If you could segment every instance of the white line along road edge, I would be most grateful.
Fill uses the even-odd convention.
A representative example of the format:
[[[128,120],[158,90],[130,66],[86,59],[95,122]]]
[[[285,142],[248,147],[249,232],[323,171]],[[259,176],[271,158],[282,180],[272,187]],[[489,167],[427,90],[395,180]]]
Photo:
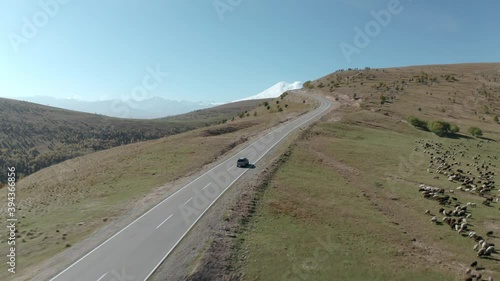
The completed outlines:
[[[159,206],[178,193],[183,190],[191,184],[227,162],[226,160],[220,163],[197,178],[175,192],[157,204],[149,210],[130,223],[122,229],[79,259],[68,267],[52,278],[48,281],[52,281],[70,269],[98,249],[135,223],[142,218],[154,210]],[[144,280],[146,281],[156,270],[161,264],[176,247],[185,236],[192,228],[197,222],[225,192],[228,188],[232,186],[247,170],[246,170],[232,182],[228,186],[207,208],[191,225],[187,230],[171,249],[160,261],[153,269]],[[256,163],[289,134],[299,127],[312,120],[324,112],[328,110],[331,106],[331,101],[326,108],[314,115],[309,119],[296,126],[281,138],[272,146],[260,157],[254,162]],[[269,135],[274,133],[274,130],[273,130],[252,143],[243,149],[242,150],[246,149],[252,146]],[[235,156],[238,153],[228,157],[229,159]],[[107,273],[100,277],[103,278]],[[287,126],[285,124],[281,126]]]

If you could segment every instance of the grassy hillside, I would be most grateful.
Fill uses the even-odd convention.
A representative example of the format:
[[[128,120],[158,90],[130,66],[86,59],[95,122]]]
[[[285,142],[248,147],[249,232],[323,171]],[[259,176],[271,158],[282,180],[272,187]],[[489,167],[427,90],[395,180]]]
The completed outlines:
[[[291,147],[287,160],[278,170],[267,186],[258,203],[251,201],[251,219],[244,217],[243,230],[233,238],[233,253],[225,276],[239,276],[245,280],[466,280],[466,269],[472,269],[471,274],[482,274],[484,280],[491,276],[496,280],[500,278],[500,254],[479,257],[472,247],[477,243],[467,235],[472,230],[489,243],[500,244],[500,212],[498,184],[489,192],[465,191],[457,189],[461,182],[448,180],[448,176],[460,169],[474,177],[478,189],[486,180],[480,173],[485,174],[487,165],[494,181],[500,172],[500,126],[493,117],[500,111],[500,64],[472,64],[341,71],[307,83],[310,93],[329,96],[341,103],[340,109],[325,116]],[[442,120],[460,126],[460,133],[448,137],[440,137],[430,132],[414,128],[405,120],[410,114],[426,120]],[[468,207],[468,230],[461,233],[454,230],[446,223],[441,223],[444,216],[438,209],[454,210],[456,204],[463,206],[469,202],[475,203],[476,207]],[[445,189],[438,197],[450,196],[445,205],[440,205],[436,199],[424,197],[419,190],[419,184]],[[453,165],[447,175],[437,173],[439,163],[435,156],[447,155],[446,162]],[[484,138],[474,138],[466,132],[471,125],[483,129]],[[198,269],[203,272],[213,264],[208,262]],[[487,198],[493,199],[489,206],[482,204]],[[468,266],[474,261],[478,261],[477,269]],[[430,221],[435,215],[437,223]]]
[[[15,166],[22,176],[28,175],[41,169],[68,159],[105,149],[135,142],[155,139],[205,126],[221,123],[235,116],[256,106],[260,101],[239,102],[168,118],[148,120],[121,119],[60,109],[21,101],[0,98],[0,170],[5,171],[7,166]],[[0,183],[5,182],[5,178],[0,178]]]
[[[464,130],[473,125],[482,128],[484,132],[496,134],[498,130],[498,118],[500,114],[500,63],[492,63],[488,64],[469,64],[422,66],[381,69],[372,69],[345,71],[339,71],[312,82],[308,83],[309,88],[317,90],[323,94],[339,98],[348,98],[352,102],[360,105],[363,109],[368,110],[380,111],[384,114],[396,117],[405,117],[409,115],[414,115],[428,120],[437,119],[455,123]],[[381,104],[382,100],[386,101]]]
[[[20,180],[17,185],[18,221],[18,266],[22,271],[17,280],[30,280],[41,272],[47,273],[47,267],[43,267],[43,262],[88,237],[92,237],[91,243],[99,243],[118,231],[120,226],[131,221],[164,197],[174,185],[170,182],[195,174],[204,167],[228,153],[232,153],[234,148],[243,145],[247,140],[284,121],[310,110],[314,104],[308,100],[305,104],[302,98],[288,96],[283,99],[276,99],[287,105],[283,111],[279,111],[275,101],[273,106],[267,109],[262,101],[256,101],[257,106],[238,117],[225,123],[197,129],[184,133],[153,140],[125,145],[75,158],[41,170]],[[55,260],[49,268],[53,270],[70,260],[69,256],[59,256],[60,260]],[[84,252],[72,252],[67,255],[83,255],[91,245],[80,244],[77,248]],[[222,114],[232,115],[233,110],[231,106],[225,105]],[[3,263],[0,267],[0,280],[8,274]],[[204,116],[208,120],[215,120],[217,113],[213,109],[208,111],[212,117]],[[6,202],[6,192],[0,192],[0,201]],[[245,108],[240,105],[237,112],[243,113]],[[185,122],[181,117],[173,122]],[[2,212],[0,219],[5,219],[6,214]],[[0,248],[5,252],[6,243]],[[0,240],[6,238],[3,232]],[[107,230],[99,232],[104,226]],[[194,112],[185,116],[194,116]]]

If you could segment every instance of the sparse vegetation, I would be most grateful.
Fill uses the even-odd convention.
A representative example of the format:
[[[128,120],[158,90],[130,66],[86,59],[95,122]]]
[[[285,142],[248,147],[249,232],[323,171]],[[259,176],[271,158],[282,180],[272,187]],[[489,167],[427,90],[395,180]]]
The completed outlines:
[[[468,130],[469,134],[470,134],[475,137],[479,137],[483,135],[482,130],[480,128],[476,127],[470,127]]]
[[[35,268],[51,257],[65,250],[67,244],[76,246],[82,240],[98,233],[98,229],[123,218],[131,220],[154,205],[173,186],[166,183],[198,173],[203,166],[227,156],[225,154],[254,136],[282,121],[272,112],[268,112],[262,108],[254,108],[259,103],[251,101],[252,107],[247,110],[240,104],[236,108],[226,106],[216,109],[215,116],[235,116],[243,112],[258,112],[258,117],[233,120],[227,124],[214,125],[208,128],[202,128],[156,140],[139,142],[88,154],[41,170],[18,181],[18,195],[16,199],[19,207],[20,230],[34,234],[26,235],[20,233],[18,255],[23,257],[23,268]],[[292,97],[286,100],[289,104],[287,116],[293,118],[311,108],[307,105],[302,105],[302,98]],[[0,266],[0,280],[7,280],[9,275],[5,263]],[[215,118],[206,112],[200,112],[204,114],[201,125]],[[0,200],[7,203],[6,192],[0,192]],[[32,280],[20,276],[28,271],[18,272],[19,280]],[[6,212],[1,212],[0,219],[6,220]],[[200,115],[188,114],[193,118]],[[189,122],[198,122],[196,118]],[[32,149],[32,155],[37,153]]]
[[[147,140],[152,140],[171,135],[177,134],[205,126],[222,123],[241,109],[255,106],[257,102],[249,101],[247,106],[221,106],[214,109],[198,110],[194,112],[167,118],[148,120],[135,120],[114,118],[53,108],[31,103],[6,99],[0,99],[0,161],[0,170],[6,170],[6,166],[15,166],[18,174],[21,178],[36,172],[42,169],[69,159],[114,147]],[[5,182],[5,177],[0,177],[0,182]]]
[[[422,142],[443,144],[443,150],[453,151],[455,159],[447,159],[435,152],[432,157],[441,158],[448,163],[460,163],[473,173],[473,162],[499,163],[489,156],[497,156],[500,148],[498,125],[488,121],[492,114],[498,114],[500,89],[490,85],[480,86],[483,82],[500,80],[499,63],[377,69],[373,71],[341,70],[313,82],[317,86],[321,81],[329,87],[313,91],[340,101],[341,108],[323,118],[291,146],[290,157],[278,170],[263,192],[262,199],[249,205],[256,219],[245,217],[243,221],[248,231],[238,232],[234,248],[240,252],[231,254],[228,276],[240,276],[233,271],[241,269],[242,276],[249,280],[272,280],[291,279],[330,280],[332,275],[341,280],[464,280],[464,270],[472,260],[479,259],[484,280],[491,274],[496,281],[500,268],[496,257],[478,259],[471,249],[474,242],[467,237],[467,232],[458,235],[451,232],[448,226],[430,222],[431,218],[423,213],[427,209],[442,221],[438,207],[453,210],[455,204],[463,205],[467,202],[476,202],[478,206],[472,209],[471,228],[483,236],[498,225],[498,203],[492,203],[491,208],[480,206],[485,197],[455,189],[459,182],[450,182],[447,176],[436,175],[437,162],[426,172],[431,157],[430,151],[422,151]],[[442,188],[450,196],[448,206],[437,206],[435,199],[425,199],[418,191],[419,182]],[[454,122],[462,127],[479,126],[488,133],[488,141],[459,135],[460,129]],[[321,262],[313,258],[319,249],[332,249],[331,254],[324,250]],[[340,88],[335,94],[331,94],[332,84],[339,81]],[[391,102],[380,108],[381,93]],[[350,99],[355,93],[364,101],[360,104]],[[490,107],[490,117],[483,114],[483,105]],[[400,121],[406,116],[409,124],[422,130],[416,130]],[[498,237],[487,237],[488,242],[498,243]],[[472,160],[472,156],[480,154],[482,158]],[[498,166],[489,168],[498,174]],[[428,266],[436,263],[449,266]],[[463,151],[466,155],[460,157],[458,151]],[[429,127],[436,135],[427,133]],[[451,169],[457,169],[459,164],[454,164]]]
[[[432,121],[428,122],[428,129],[431,133],[432,132],[441,137],[453,135],[455,133],[459,131],[459,130],[458,126],[450,124],[450,123],[443,121],[435,120],[437,121]],[[453,126],[453,131],[452,129]]]
[[[309,89],[313,89],[314,87],[314,86],[311,81],[306,81],[303,85],[304,88]]]
[[[387,97],[385,95],[381,94],[379,98],[380,100],[380,104],[382,104],[382,105],[386,103],[387,101]]]
[[[427,121],[422,120],[412,115],[411,115],[407,117],[407,121],[413,126],[419,129],[427,131],[428,130],[428,126]]]

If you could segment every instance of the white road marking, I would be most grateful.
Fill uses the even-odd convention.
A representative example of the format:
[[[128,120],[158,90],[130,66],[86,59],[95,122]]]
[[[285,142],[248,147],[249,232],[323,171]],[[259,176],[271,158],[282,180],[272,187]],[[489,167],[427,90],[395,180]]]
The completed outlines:
[[[106,272],[106,273],[102,275],[99,279],[96,280],[99,281],[106,276],[108,272]]]
[[[82,257],[73,263],[51,279],[50,281],[54,280],[72,268],[80,262],[124,231],[141,219],[156,209],[171,198],[182,191],[187,187],[224,164],[226,163],[241,152],[235,152],[225,161],[223,161],[211,169],[176,191],[160,202],[116,233],[93,249]],[[245,170],[242,174],[225,189],[203,212],[180,238],[176,243],[158,263],[144,280],[147,280],[156,270],[166,258],[192,228],[196,223],[204,214],[233,183],[247,171]],[[289,132],[287,133],[281,138],[258,159],[255,163],[259,161],[264,156],[285,137],[295,129],[301,126],[315,118],[322,113],[330,108],[331,104],[328,105],[328,106],[312,116],[307,120],[296,126]],[[251,147],[266,137],[282,130],[290,123],[288,123],[271,131],[265,135],[259,138],[245,148],[240,151],[242,151]],[[317,109],[323,107],[321,106],[314,108]]]
[[[235,166],[231,166],[228,170],[228,171],[233,169],[234,167]]]
[[[192,196],[191,198],[184,203],[184,205],[185,205],[190,202],[193,198]]]
[[[173,214],[171,215],[167,218],[159,225],[155,228],[158,229],[160,227],[168,220],[173,216]]]
[[[147,281],[149,278],[158,268],[163,262],[177,246],[188,232],[189,232],[198,221],[211,207],[226,191],[235,182],[249,170],[246,170],[241,174],[223,190],[202,213],[198,217],[195,221],[175,244],[157,264],[144,280]],[[296,126],[282,137],[253,163],[256,163],[262,158],[273,148],[282,140],[289,134],[296,129],[315,118],[322,113],[330,108],[331,104],[324,109],[307,120]],[[246,149],[256,143],[264,137],[262,137],[250,145],[245,148]],[[220,165],[230,160],[229,159],[224,162],[218,165]],[[266,135],[266,136],[274,132],[274,131]]]
[[[211,183],[207,184],[204,188],[201,189],[203,190],[207,188]]]

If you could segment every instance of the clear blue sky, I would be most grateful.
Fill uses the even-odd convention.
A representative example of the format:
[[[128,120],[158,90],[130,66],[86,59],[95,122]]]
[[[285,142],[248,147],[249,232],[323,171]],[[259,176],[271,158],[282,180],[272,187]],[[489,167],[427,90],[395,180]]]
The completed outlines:
[[[216,1],[160,0],[143,1],[44,0],[40,2],[65,2],[52,14],[53,6],[49,5],[49,16],[37,1],[0,0],[0,97],[43,95],[59,97],[79,96],[88,100],[129,96],[148,74],[147,66],[169,73],[161,82],[147,91],[147,96],[159,96],[169,99],[199,101],[228,101],[256,94],[280,81],[303,81],[315,79],[342,68],[383,67],[428,64],[500,61],[500,0],[486,0],[479,3],[462,0],[419,1],[401,0],[398,11],[385,26],[372,30],[373,37],[367,46],[363,46],[347,60],[340,47],[342,41],[355,47],[355,26],[363,30],[373,18],[371,11],[387,10],[391,1],[351,0],[225,0]],[[33,33],[22,19],[27,18],[38,30]],[[217,14],[214,2],[221,10]],[[224,12],[223,8],[232,7]]]

